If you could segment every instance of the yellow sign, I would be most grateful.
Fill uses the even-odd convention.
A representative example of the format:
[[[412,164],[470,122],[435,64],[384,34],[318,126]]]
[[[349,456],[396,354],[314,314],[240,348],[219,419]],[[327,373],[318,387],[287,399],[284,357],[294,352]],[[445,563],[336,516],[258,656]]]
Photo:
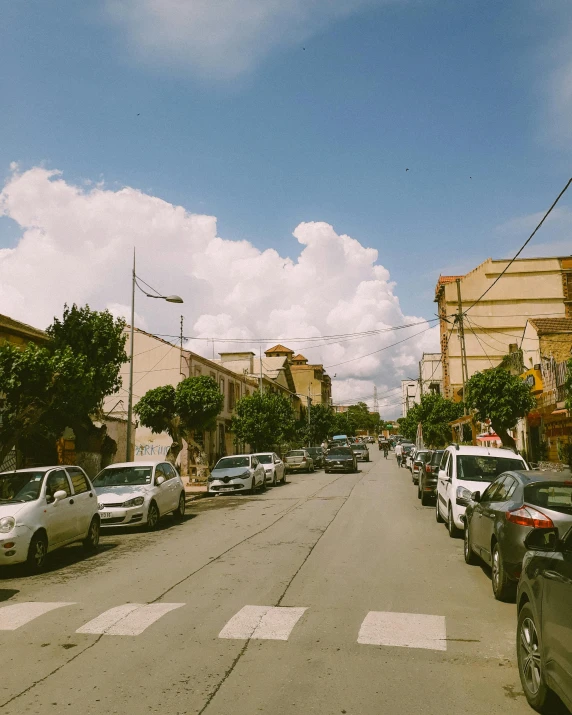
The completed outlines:
[[[543,383],[541,371],[537,369],[530,369],[519,376],[530,386],[532,394],[539,394],[543,392]]]

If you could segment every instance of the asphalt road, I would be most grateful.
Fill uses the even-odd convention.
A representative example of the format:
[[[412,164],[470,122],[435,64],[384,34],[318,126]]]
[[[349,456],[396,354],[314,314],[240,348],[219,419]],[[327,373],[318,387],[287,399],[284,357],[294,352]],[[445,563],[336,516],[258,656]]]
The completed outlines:
[[[421,507],[407,469],[397,469],[393,455],[386,461],[372,448],[373,463],[360,465],[360,473],[351,475],[295,475],[288,483],[255,497],[219,497],[195,502],[182,525],[166,518],[157,532],[106,532],[99,554],[85,560],[80,546],[54,554],[48,573],[30,578],[15,570],[0,573],[0,639],[3,648],[0,705],[3,715],[30,713],[134,714],[139,713],[233,715],[312,713],[357,715],[462,713],[501,714],[531,713],[520,690],[515,653],[515,606],[494,601],[487,572],[463,562],[462,541],[450,539],[443,525],[436,525],[433,508]]]

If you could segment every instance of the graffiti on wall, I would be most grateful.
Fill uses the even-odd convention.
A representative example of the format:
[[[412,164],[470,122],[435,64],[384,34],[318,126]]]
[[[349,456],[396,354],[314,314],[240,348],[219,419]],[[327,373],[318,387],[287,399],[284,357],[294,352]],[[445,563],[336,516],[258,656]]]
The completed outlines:
[[[169,451],[170,445],[160,445],[150,443],[146,444],[141,444],[135,445],[135,457],[165,457]]]

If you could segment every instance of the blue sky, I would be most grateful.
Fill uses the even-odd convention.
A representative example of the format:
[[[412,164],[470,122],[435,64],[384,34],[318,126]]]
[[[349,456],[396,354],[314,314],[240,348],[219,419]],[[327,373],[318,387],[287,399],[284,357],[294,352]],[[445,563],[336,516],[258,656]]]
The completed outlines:
[[[127,185],[196,213],[216,215],[221,238],[250,241],[260,250],[272,247],[295,260],[302,249],[291,233],[301,221],[321,221],[379,251],[379,262],[388,270],[404,313],[431,318],[433,289],[439,273],[467,271],[486,258],[510,255],[523,241],[536,213],[547,208],[572,172],[572,3],[556,0],[540,4],[527,0],[393,0],[264,0],[188,0],[188,14],[173,0],[114,0],[79,3],[68,0],[29,0],[5,4],[0,35],[3,107],[0,116],[0,167],[8,180],[12,161],[23,171],[38,166],[61,171],[67,183],[102,182],[112,191]],[[562,252],[570,242],[572,195],[529,253]],[[0,247],[15,247],[23,230],[7,217],[0,220]]]

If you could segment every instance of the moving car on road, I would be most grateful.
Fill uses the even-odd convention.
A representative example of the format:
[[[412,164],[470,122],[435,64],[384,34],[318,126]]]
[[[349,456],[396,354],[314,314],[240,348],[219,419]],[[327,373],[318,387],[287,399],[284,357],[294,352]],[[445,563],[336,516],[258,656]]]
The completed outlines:
[[[219,459],[208,478],[208,485],[207,489],[209,493],[226,493],[247,492],[254,495],[257,489],[266,490],[266,475],[264,466],[260,463],[256,455],[234,455]]]
[[[326,473],[329,473],[333,471],[352,472],[357,471],[357,458],[351,447],[340,446],[331,448],[325,458],[325,464],[324,468]]]
[[[306,449],[299,449],[297,450],[291,450],[286,453],[285,458],[285,465],[286,473],[295,472],[314,472],[314,463],[312,458]]]
[[[528,466],[522,457],[506,449],[483,447],[451,445],[444,451],[440,466],[437,486],[436,517],[437,523],[446,520],[450,536],[455,538],[464,527],[465,506],[457,501],[458,498],[469,501],[472,491],[482,491],[503,472],[515,470],[528,470]]]
[[[284,484],[285,480],[285,468],[284,464],[277,454],[272,452],[263,452],[252,455],[264,466],[266,483],[270,483],[273,487],[279,482]]]
[[[424,469],[425,465],[430,458],[431,454],[431,451],[427,449],[416,450],[414,457],[412,457],[412,467],[411,465],[412,480],[414,484],[418,484],[419,480],[419,476]]]
[[[99,507],[102,527],[110,527],[132,526],[145,524],[149,530],[155,530],[161,516],[172,513],[177,519],[183,519],[185,512],[185,492],[183,483],[175,468],[169,462],[145,461],[112,464],[106,467],[97,475],[94,481]]]
[[[314,463],[314,468],[323,468],[324,464],[324,459],[325,455],[322,447],[308,447],[307,451],[311,457]]]
[[[437,484],[439,468],[444,450],[432,450],[430,458],[425,464],[423,469],[419,472],[418,483],[418,497],[424,506],[428,505],[430,500],[436,497]]]
[[[355,444],[351,444],[351,448],[356,457],[356,460],[359,461],[369,462],[370,460],[369,454],[369,450],[366,444],[360,443]]]
[[[100,523],[97,500],[93,486],[83,470],[76,466],[50,466],[17,470],[0,474],[0,566],[26,562],[30,571],[36,572],[43,569],[48,552],[81,540],[88,551],[95,551],[99,543]]]
[[[556,528],[539,528],[530,532],[525,541],[528,550],[525,555],[517,593],[518,619],[516,643],[519,673],[525,696],[532,707],[540,712],[561,712],[562,708],[555,701],[554,692],[558,695],[572,713],[572,530],[563,533]]]
[[[562,533],[566,533],[572,526],[572,481],[558,472],[512,471],[503,474],[485,488],[482,493],[476,492],[468,499],[461,497],[457,498],[457,503],[466,506],[464,530],[464,554],[466,563],[474,563],[478,556],[492,568],[492,585],[494,596],[499,600],[512,600],[516,592],[516,585],[522,569],[522,561],[526,551],[525,540],[532,528],[539,527],[552,529],[556,527]]]

